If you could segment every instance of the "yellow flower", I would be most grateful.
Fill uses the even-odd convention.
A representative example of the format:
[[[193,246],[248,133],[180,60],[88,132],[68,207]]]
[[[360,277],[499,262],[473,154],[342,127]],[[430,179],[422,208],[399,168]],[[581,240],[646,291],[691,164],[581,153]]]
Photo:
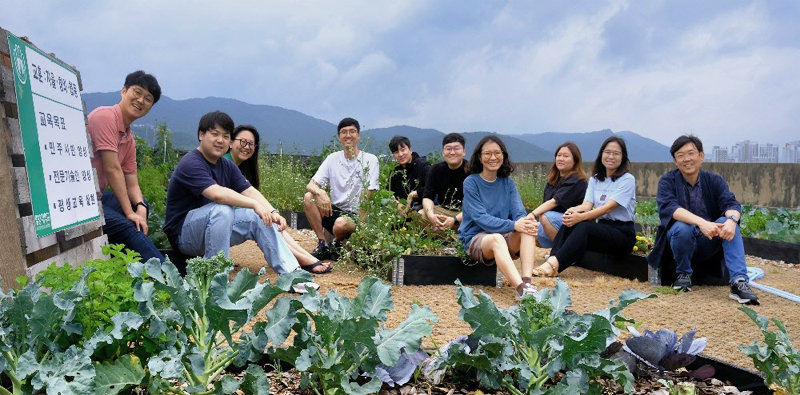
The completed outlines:
[[[633,249],[633,251],[638,251],[638,246],[634,246]]]

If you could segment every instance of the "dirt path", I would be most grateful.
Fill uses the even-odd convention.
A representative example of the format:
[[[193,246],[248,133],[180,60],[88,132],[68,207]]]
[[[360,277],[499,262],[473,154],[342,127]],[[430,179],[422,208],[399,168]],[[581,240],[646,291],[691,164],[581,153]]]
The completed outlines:
[[[581,313],[591,312],[604,308],[625,289],[636,289],[645,293],[657,293],[657,298],[636,302],[622,313],[640,323],[640,330],[669,328],[681,333],[697,328],[697,336],[707,337],[709,341],[704,353],[740,366],[753,369],[752,361],[736,347],[756,340],[763,341],[763,337],[758,329],[746,315],[738,310],[739,304],[728,298],[728,286],[695,286],[692,292],[680,294],[663,294],[656,292],[656,288],[645,282],[634,281],[611,276],[577,267],[572,267],[564,271],[560,278],[568,283],[573,304],[572,309]],[[441,346],[456,337],[470,332],[469,326],[458,318],[459,307],[456,298],[456,286],[399,286],[392,289],[395,310],[390,314],[388,326],[393,327],[406,318],[413,303],[429,306],[441,321],[434,327],[432,337],[436,344]],[[800,304],[756,289],[761,302],[761,306],[752,306],[758,313],[784,322],[796,347],[800,346]],[[789,265],[748,256],[746,264],[764,269],[765,277],[756,281],[800,296],[800,265]],[[356,269],[336,264],[333,272],[315,277],[323,294],[334,289],[351,298],[356,295],[358,285],[364,275]],[[248,242],[231,249],[231,256],[237,265],[257,271],[267,263],[254,242]],[[488,293],[498,306],[507,307],[515,302],[512,288],[474,287]],[[305,249],[311,250],[316,242],[308,231],[290,231]],[[554,286],[555,279],[534,279],[538,288]],[[273,279],[277,276],[268,270],[266,277]],[[429,338],[424,345],[434,346]],[[540,262],[545,251],[539,251]]]

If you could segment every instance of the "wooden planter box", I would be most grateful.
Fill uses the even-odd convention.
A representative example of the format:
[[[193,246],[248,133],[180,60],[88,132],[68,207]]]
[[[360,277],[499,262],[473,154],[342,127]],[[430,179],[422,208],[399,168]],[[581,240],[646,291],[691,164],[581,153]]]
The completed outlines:
[[[465,285],[503,286],[504,278],[494,265],[488,266],[475,262],[466,265],[460,258],[452,256],[408,255],[403,255],[392,263],[392,269],[389,274],[388,280],[394,285],[452,285],[457,278]]]
[[[800,244],[775,241],[746,237],[743,237],[743,241],[746,254],[772,260],[780,260],[787,263],[800,264]]]

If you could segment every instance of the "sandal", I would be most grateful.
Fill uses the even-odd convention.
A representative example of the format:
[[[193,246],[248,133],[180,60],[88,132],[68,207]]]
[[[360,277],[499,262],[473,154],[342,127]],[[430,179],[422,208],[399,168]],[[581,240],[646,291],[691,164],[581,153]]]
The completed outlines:
[[[319,271],[314,271],[313,269],[320,266],[324,266],[324,264],[320,261],[318,261],[313,264],[299,267],[306,271],[313,274],[324,274],[329,272],[333,269],[332,268],[331,266],[325,266],[325,270]]]
[[[558,274],[558,264],[553,262],[548,258],[544,263],[533,270],[533,275],[539,277],[556,277]]]

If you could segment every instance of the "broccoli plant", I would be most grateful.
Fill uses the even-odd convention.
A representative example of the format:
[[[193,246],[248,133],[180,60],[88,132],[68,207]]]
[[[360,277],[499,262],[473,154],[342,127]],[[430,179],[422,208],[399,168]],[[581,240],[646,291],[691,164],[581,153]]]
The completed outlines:
[[[228,277],[233,263],[221,253],[210,259],[195,258],[189,261],[187,278],[182,278],[173,264],[166,260],[163,264],[154,258],[145,263],[132,263],[129,267],[130,274],[137,279],[134,285],[134,297],[139,303],[139,317],[130,316],[130,327],[147,326],[150,338],[163,338],[160,351],[146,363],[153,378],[148,386],[151,392],[178,391],[168,385],[167,380],[174,379],[187,384],[185,391],[189,393],[233,393],[241,384],[229,375],[215,382],[218,376],[235,361],[239,365],[260,358],[266,345],[252,343],[253,337],[243,333],[238,342],[234,340],[232,334],[238,331],[276,296],[289,290],[293,284],[311,280],[311,275],[304,271],[296,271],[280,276],[274,285],[258,282],[259,275],[241,269],[231,281]],[[154,304],[154,296],[159,291],[169,294],[168,305]],[[248,370],[249,375],[257,375],[254,371]],[[257,376],[255,382],[265,382]]]
[[[19,394],[37,392],[47,388],[47,393],[93,393],[95,388],[93,382],[95,371],[90,358],[92,350],[80,348],[74,345],[80,337],[81,325],[75,321],[75,306],[88,292],[85,281],[91,270],[87,268],[69,291],[57,291],[49,294],[42,291],[41,280],[26,284],[23,289],[6,294],[0,291],[0,371],[11,381],[12,390],[0,387],[0,394]]]
[[[494,389],[504,387],[513,394],[562,393],[599,393],[599,383],[592,379],[599,376],[610,376],[623,386],[626,392],[632,391],[634,379],[623,362],[601,357],[607,346],[614,341],[619,332],[614,325],[619,321],[629,321],[619,314],[624,307],[638,300],[655,296],[631,290],[622,293],[617,304],[612,301],[609,307],[591,314],[578,315],[565,309],[571,302],[567,285],[559,279],[554,289],[544,289],[533,295],[522,298],[521,303],[505,310],[497,307],[489,296],[482,292],[476,296],[471,289],[457,282],[459,303],[462,307],[458,315],[474,329],[463,341],[452,344],[429,366],[434,375],[446,368],[456,372],[469,368],[483,386]],[[544,385],[560,371],[566,371],[565,376],[551,388],[545,389]]]
[[[431,323],[439,320],[427,307],[412,306],[412,311],[405,321],[392,330],[385,328],[382,323],[387,319],[387,312],[393,309],[390,286],[373,277],[367,277],[360,283],[357,296],[351,300],[332,291],[323,297],[313,289],[298,299],[281,298],[277,300],[273,308],[267,312],[268,323],[256,323],[253,333],[260,339],[257,343],[282,344],[293,329],[295,333],[293,346],[288,348],[272,348],[269,353],[276,358],[293,364],[302,374],[302,385],[318,394],[369,394],[378,392],[382,385],[381,379],[374,377],[362,384],[358,383],[359,374],[365,372],[372,373],[380,363],[390,368],[397,364],[403,350],[411,354],[418,350],[423,337],[430,335],[432,328]]]
[[[764,381],[770,388],[777,391],[781,387],[787,394],[800,394],[800,350],[795,349],[790,340],[789,334],[783,322],[775,318],[771,320],[778,330],[774,332],[768,330],[769,320],[765,317],[746,307],[739,307],[760,329],[764,337],[764,343],[753,341],[749,346],[739,346],[740,351],[751,357],[756,368],[764,374]]]

